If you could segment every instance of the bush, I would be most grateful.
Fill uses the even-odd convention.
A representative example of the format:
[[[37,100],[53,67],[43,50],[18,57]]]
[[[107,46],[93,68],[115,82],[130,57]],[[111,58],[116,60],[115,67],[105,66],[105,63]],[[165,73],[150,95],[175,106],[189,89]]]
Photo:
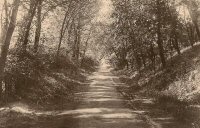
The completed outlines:
[[[56,81],[60,81],[54,85],[52,83],[48,83],[46,79],[44,78],[47,76],[51,76],[52,73],[57,72],[64,70],[67,72],[63,75],[69,76],[73,76],[71,72],[76,72],[77,74],[78,67],[71,61],[66,57],[64,56],[60,56],[59,58],[55,59],[55,55],[53,54],[42,53],[34,54],[28,51],[24,53],[17,52],[11,50],[11,51],[8,58],[6,70],[5,81],[5,87],[6,97],[11,97],[8,99],[14,99],[12,100],[27,98],[35,99],[46,96],[51,97],[51,98],[58,94],[58,92],[62,92],[66,90],[61,85],[64,83],[65,86],[68,86],[68,84],[65,80],[64,82],[56,79]],[[55,86],[58,86],[58,88],[54,89]],[[51,78],[54,79],[54,77]]]
[[[94,71],[96,66],[98,66],[99,62],[91,57],[84,57],[83,59],[82,57],[81,64],[81,68],[91,71]]]

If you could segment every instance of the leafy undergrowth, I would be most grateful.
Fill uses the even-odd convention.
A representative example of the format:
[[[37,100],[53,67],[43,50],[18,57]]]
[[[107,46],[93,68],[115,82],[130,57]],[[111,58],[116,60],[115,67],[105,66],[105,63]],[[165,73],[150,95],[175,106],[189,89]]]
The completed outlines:
[[[198,103],[200,91],[199,92],[200,84],[200,53],[199,48],[200,50],[200,45],[198,45],[193,48],[189,49],[181,54],[180,56],[176,56],[171,59],[166,69],[152,76],[146,84],[147,88],[145,88],[153,91],[157,91],[157,94],[163,96],[170,97],[178,100],[181,101],[189,103],[189,104]]]
[[[120,79],[120,81],[129,85],[129,89],[124,89],[120,88],[120,91],[124,91],[122,93],[126,94],[129,98],[134,99],[135,95],[142,95],[146,97],[150,97],[155,99],[156,104],[164,110],[173,114],[176,118],[194,123],[194,125],[200,126],[199,122],[200,118],[199,119],[200,111],[199,107],[200,101],[200,45],[197,45],[192,48],[185,50],[181,55],[177,55],[168,60],[167,68],[163,69],[159,69],[156,73],[152,71],[146,70],[142,70],[140,74],[129,69],[129,70],[126,69],[118,71],[113,72],[118,75]]]
[[[166,68],[164,69],[160,69],[155,73],[154,71],[146,70],[142,70],[140,73],[134,72],[129,69],[129,70],[125,69],[120,71],[114,72],[119,75],[121,81],[131,85],[132,88],[136,88],[140,89],[141,92],[144,92],[148,94],[156,95],[156,96],[160,95],[174,98],[181,101],[194,102],[198,102],[200,91],[200,45],[196,45],[196,46],[183,52],[181,55],[177,55],[172,58],[168,60],[168,64]]]
[[[12,50],[9,56],[7,65],[6,69],[5,84],[5,89],[4,96],[7,98],[4,98],[5,102],[3,104],[7,103],[8,104],[15,102],[25,102],[25,103],[40,109],[46,109],[50,110],[60,109],[69,107],[73,107],[78,101],[77,97],[76,97],[74,93],[84,89],[87,82],[87,77],[90,73],[94,71],[98,63],[89,57],[83,60],[80,68],[76,63],[69,59],[65,56],[61,56],[58,58],[55,57],[54,54],[39,54],[35,55],[30,52],[23,54],[19,54]],[[90,64],[86,64],[89,60]]]
[[[82,62],[81,67],[78,67],[75,63],[64,56],[62,56],[56,60],[54,55],[42,54],[35,55],[27,52],[26,55],[20,56],[16,56],[15,52],[9,55],[8,62],[6,69],[5,86],[6,91],[4,91],[5,101],[1,104],[3,104],[0,109],[0,128],[21,128],[25,128],[33,126],[42,127],[53,127],[52,125],[57,124],[56,119],[61,119],[55,117],[55,121],[49,122],[49,126],[43,126],[43,122],[47,122],[50,120],[48,115],[52,115],[56,112],[66,110],[71,110],[75,109],[80,102],[81,97],[76,95],[76,93],[87,90],[87,85],[91,82],[86,79],[92,72],[96,70],[98,63],[90,58],[85,58]],[[58,121],[65,121],[64,117],[63,119]],[[86,62],[90,62],[89,64]],[[6,92],[9,91],[9,93]]]

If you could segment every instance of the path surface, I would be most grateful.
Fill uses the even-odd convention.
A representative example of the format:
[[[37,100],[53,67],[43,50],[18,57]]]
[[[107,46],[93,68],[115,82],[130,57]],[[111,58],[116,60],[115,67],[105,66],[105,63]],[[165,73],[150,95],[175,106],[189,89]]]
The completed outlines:
[[[79,107],[78,110],[81,112],[76,115],[76,118],[80,119],[79,120],[79,128],[145,128],[150,126],[144,122],[141,118],[140,113],[141,115],[142,111],[134,111],[128,108],[123,98],[117,91],[115,86],[119,86],[113,82],[113,78],[115,78],[115,76],[114,76],[110,73],[108,65],[104,64],[105,65],[102,65],[98,72],[94,73],[95,74],[91,77],[89,78],[93,80],[93,81],[90,85],[88,92],[86,92],[80,93],[84,95],[83,101]]]
[[[146,97],[136,96],[135,97],[131,104],[134,104],[134,109],[130,109],[130,105],[126,104],[131,102],[130,101],[126,101],[124,97],[116,90],[116,86],[127,86],[114,81],[119,78],[110,73],[109,65],[103,64],[99,70],[89,77],[89,80],[92,81],[88,88],[86,92],[82,92],[76,93],[76,96],[81,98],[81,102],[76,108],[71,110],[49,111],[39,111],[28,109],[22,106],[15,107],[11,108],[18,113],[10,113],[9,118],[4,124],[7,128],[189,128],[191,127],[186,125],[182,122],[179,122],[169,115],[163,112],[163,110],[153,107],[154,103]],[[4,109],[0,109],[1,114],[3,113],[0,117],[8,116],[7,113],[4,114],[2,111],[7,111],[7,109],[2,108]],[[0,121],[0,128],[5,128],[1,123]],[[3,118],[0,119],[3,120]]]

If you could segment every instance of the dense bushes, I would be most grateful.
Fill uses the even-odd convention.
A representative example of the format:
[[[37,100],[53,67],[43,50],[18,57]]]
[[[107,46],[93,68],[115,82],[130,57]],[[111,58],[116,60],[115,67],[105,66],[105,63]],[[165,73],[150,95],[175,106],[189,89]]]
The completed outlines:
[[[46,100],[53,99],[60,97],[68,95],[68,96],[72,94],[75,86],[79,84],[76,80],[84,80],[85,76],[80,77],[81,71],[78,64],[75,63],[65,56],[60,56],[58,57],[53,54],[40,53],[36,54],[27,51],[27,52],[22,54],[11,50],[8,58],[5,77],[4,82],[5,87],[4,91],[6,99],[4,100],[11,100],[28,99],[35,102],[41,102]],[[94,71],[95,67],[98,63],[93,59],[89,57],[84,57],[86,58],[82,59],[81,67],[87,70]]]
[[[84,57],[83,59],[82,57],[81,64],[81,68],[91,71],[94,71],[96,67],[97,65],[98,67],[99,62],[91,57]]]

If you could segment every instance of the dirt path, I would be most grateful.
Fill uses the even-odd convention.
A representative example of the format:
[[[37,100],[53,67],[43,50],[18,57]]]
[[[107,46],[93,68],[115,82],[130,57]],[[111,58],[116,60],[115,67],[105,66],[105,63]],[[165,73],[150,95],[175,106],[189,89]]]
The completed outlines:
[[[77,114],[75,118],[79,119],[78,125],[79,123],[79,128],[145,128],[150,126],[149,124],[144,121],[141,117],[142,112],[144,111],[134,111],[128,108],[124,100],[117,91],[115,86],[118,86],[113,81],[114,76],[110,73],[108,66],[109,65],[102,65],[98,72],[94,73],[95,74],[91,77],[89,78],[93,80],[93,81],[90,85],[88,92],[79,93],[81,94],[79,95],[84,95],[83,101],[81,105],[80,105],[78,109],[81,112]]]
[[[77,97],[81,97],[81,103],[77,106],[75,110],[48,111],[39,111],[28,109],[22,106],[18,107],[10,108],[12,109],[9,116],[6,112],[10,109],[5,108],[0,110],[0,114],[5,114],[5,117],[0,119],[2,120],[9,117],[9,119],[4,121],[5,122],[0,122],[0,128],[63,128],[180,128],[188,128],[180,122],[177,122],[173,119],[164,113],[161,113],[161,111],[153,108],[151,101],[142,97],[136,97],[134,102],[136,109],[130,109],[130,107],[127,103],[131,101],[126,101],[122,95],[116,90],[116,86],[127,86],[113,81],[113,80],[118,78],[113,75],[110,71],[109,65],[103,64],[102,65],[98,72],[96,72],[88,79],[93,82],[90,84],[87,92],[82,92],[76,93]],[[3,117],[4,115],[1,115],[0,117]],[[2,112],[5,111],[5,113]]]
[[[115,86],[117,86],[113,80],[114,76],[110,73],[108,65],[103,64],[97,73],[96,71],[89,79],[92,83],[90,84],[87,92],[83,92],[77,93],[77,97],[82,97],[81,102],[78,107],[74,110],[50,111],[38,111],[29,109],[24,106],[19,106],[11,108],[5,108],[0,110],[1,113],[5,112],[5,115],[7,115],[6,111],[11,111],[9,114],[8,119],[0,123],[0,128],[4,126],[4,127],[9,128],[148,128],[151,126],[141,118],[142,111],[133,111],[129,109],[125,102],[123,98],[117,91]]]

